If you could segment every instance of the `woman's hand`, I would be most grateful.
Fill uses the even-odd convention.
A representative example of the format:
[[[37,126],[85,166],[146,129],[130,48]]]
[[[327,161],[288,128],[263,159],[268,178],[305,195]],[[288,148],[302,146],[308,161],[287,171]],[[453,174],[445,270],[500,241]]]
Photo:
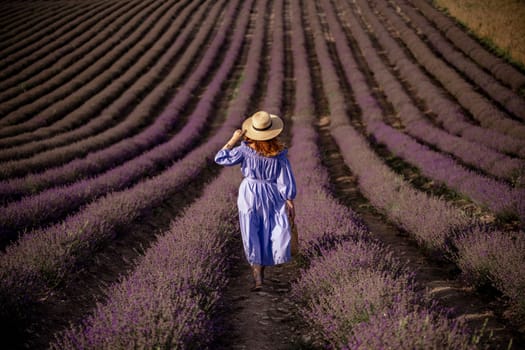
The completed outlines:
[[[295,218],[295,210],[293,200],[286,200],[286,205],[288,213],[289,216],[291,220],[294,220]]]
[[[246,131],[240,130],[242,129],[238,129],[236,130],[235,130],[232,136],[228,142],[223,146],[223,149],[232,149],[235,145],[243,136],[245,132]]]
[[[246,131],[240,130],[242,129],[239,129],[235,130],[230,140],[231,144],[236,144],[243,136],[245,132]]]

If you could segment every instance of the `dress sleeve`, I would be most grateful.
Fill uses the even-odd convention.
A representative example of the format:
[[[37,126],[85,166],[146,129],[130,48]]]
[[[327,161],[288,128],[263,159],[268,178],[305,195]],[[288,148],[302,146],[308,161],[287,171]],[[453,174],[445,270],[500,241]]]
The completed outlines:
[[[216,163],[220,165],[228,166],[232,166],[241,163],[243,159],[243,154],[241,150],[240,151],[240,146],[238,146],[230,150],[228,149],[222,149],[218,151],[214,158]]]
[[[291,165],[287,157],[283,156],[281,162],[281,169],[279,175],[277,179],[277,183],[279,191],[284,199],[289,200],[287,199],[293,200],[296,195],[296,184],[294,176],[291,167]]]

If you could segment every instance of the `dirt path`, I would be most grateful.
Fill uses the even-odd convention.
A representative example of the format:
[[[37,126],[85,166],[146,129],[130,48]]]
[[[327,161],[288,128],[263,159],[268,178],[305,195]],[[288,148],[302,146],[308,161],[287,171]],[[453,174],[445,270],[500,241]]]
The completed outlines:
[[[408,234],[397,227],[384,216],[375,210],[359,191],[356,178],[346,166],[338,149],[330,135],[328,123],[330,118],[326,117],[321,119],[319,127],[321,146],[324,155],[323,162],[329,171],[335,197],[358,213],[374,237],[378,239],[394,252],[399,259],[407,264],[410,270],[414,272],[416,281],[422,289],[426,289],[426,293],[439,302],[443,307],[452,309],[452,317],[465,320],[472,329],[481,329],[486,321],[486,337],[482,340],[491,349],[507,349],[510,339],[514,339],[510,349],[522,349],[525,344],[525,340],[522,334],[504,320],[504,315],[500,312],[506,308],[493,292],[479,293],[461,281],[457,267],[451,263],[440,262],[425,254],[413,239]]]
[[[265,283],[261,291],[254,292],[250,291],[253,281],[250,268],[242,252],[242,243],[239,236],[232,246],[232,262],[231,278],[224,296],[222,312],[219,316],[221,327],[221,334],[211,348],[216,349],[243,349],[272,350],[297,349],[315,349],[312,344],[312,340],[308,334],[308,330],[298,314],[294,303],[290,296],[291,283],[298,274],[299,269],[295,261],[285,264],[266,268],[265,275]]]

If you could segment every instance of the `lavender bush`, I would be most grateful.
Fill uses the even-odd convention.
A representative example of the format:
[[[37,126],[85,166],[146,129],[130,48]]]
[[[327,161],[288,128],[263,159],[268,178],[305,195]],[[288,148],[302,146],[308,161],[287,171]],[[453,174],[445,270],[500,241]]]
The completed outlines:
[[[499,79],[509,85],[516,91],[525,84],[525,75],[504,60],[487,51],[482,45],[462,30],[453,20],[442,13],[432,6],[432,4],[424,0],[410,0],[414,5],[446,35],[448,39],[454,43],[456,47],[461,49],[475,61],[489,71]]]
[[[108,164],[119,164],[164,141],[169,137],[168,132],[172,130],[175,122],[179,119],[180,110],[184,107],[191,96],[191,92],[196,88],[205,74],[210,70],[210,66],[206,67],[206,72],[196,71],[182,87],[182,93],[175,96],[151,125],[147,125],[152,117],[154,111],[167,95],[174,81],[178,81],[188,69],[200,47],[213,27],[212,21],[201,27],[194,40],[176,66],[165,76],[161,68],[161,64],[169,64],[169,55],[159,62],[150,74],[146,74],[124,95],[119,98],[106,109],[102,110],[102,119],[107,119],[107,114],[117,121],[130,105],[136,105],[131,113],[120,123],[99,133],[62,147],[58,147],[35,155],[29,158],[5,162],[0,171],[0,177],[4,179],[26,175],[32,172],[40,172],[59,165],[64,165],[57,171],[64,173],[61,177],[56,175],[53,184],[64,183],[73,179],[97,173],[108,168]],[[137,97],[146,92],[147,87],[159,79],[163,79],[136,106]],[[192,32],[188,30],[171,49],[177,52],[182,49],[185,39]],[[75,159],[74,164],[65,165],[63,164]],[[205,11],[202,7],[196,14],[197,20],[200,12]],[[137,135],[135,135],[143,126],[148,126]],[[198,25],[194,17],[192,23]],[[213,12],[218,11],[217,6]],[[41,181],[40,176],[35,177]],[[117,151],[119,156],[114,156]]]
[[[464,322],[453,321],[446,317],[444,312],[431,310],[415,305],[409,306],[396,303],[384,312],[372,315],[367,323],[361,323],[354,326],[349,341],[342,349],[349,350],[380,349],[409,349],[413,350],[442,349],[455,349],[460,350],[477,349],[477,336],[472,336],[465,331]]]
[[[88,201],[99,197],[108,192],[125,189],[147,175],[151,176],[159,169],[179,158],[193,145],[200,136],[212,111],[213,101],[222,90],[221,87],[232,69],[242,43],[242,38],[238,36],[228,49],[226,56],[195,109],[191,115],[187,124],[174,136],[168,141],[157,146],[135,158],[101,175],[66,186],[53,188],[35,195],[10,204],[0,209],[0,217],[4,230],[11,231],[37,227],[45,223],[62,218],[66,214],[71,214]],[[196,74],[204,75],[205,70],[209,68],[216,53],[223,43],[225,33],[217,38],[217,44],[211,46],[205,58],[197,68]],[[160,125],[168,123],[164,121],[159,125],[151,128],[152,132],[145,131],[141,136],[151,143],[160,141],[154,137],[155,133],[166,133]],[[179,113],[174,113],[168,109],[159,117],[165,119],[177,117]],[[125,151],[127,147],[118,147],[119,152]],[[137,142],[131,138],[129,142]],[[236,10],[233,6],[229,10]],[[231,20],[235,16],[228,16]]]
[[[5,148],[0,151],[0,160],[5,161],[26,158],[50,149],[66,145],[103,131],[122,118],[131,108],[139,102],[135,96],[146,94],[146,90],[152,90],[162,71],[168,69],[169,65],[176,57],[194,25],[200,20],[207,7],[201,7],[198,12],[195,7],[197,3],[181,9],[179,15],[174,22],[170,23],[169,30],[164,30],[161,37],[156,38],[158,29],[150,33],[142,40],[149,40],[154,42],[153,46],[141,55],[141,59],[120,57],[124,62],[118,64],[128,68],[119,76],[115,78],[97,94],[88,99],[89,103],[85,103],[72,111],[65,117],[47,127],[41,127],[29,133],[23,133],[16,136],[0,140],[0,147]],[[95,59],[92,54],[80,60],[79,65],[88,65],[91,60]],[[61,74],[74,72],[77,66],[61,68]],[[134,22],[125,16],[122,17],[128,20],[130,25]],[[194,17],[187,17],[195,9]],[[147,74],[143,74],[146,67],[150,67]],[[117,69],[117,63],[113,63],[112,68]],[[133,91],[133,100],[128,94]],[[183,63],[185,59],[181,57],[179,62]],[[129,64],[130,58],[135,64]],[[114,44],[108,40],[107,45]],[[100,46],[96,48],[103,52]],[[185,24],[186,28],[180,30]],[[195,41],[199,41],[196,36]]]
[[[325,342],[338,349],[353,341],[353,327],[362,327],[360,333],[373,333],[383,325],[371,324],[375,316],[387,312],[397,305],[425,304],[423,297],[415,294],[407,269],[394,258],[393,254],[368,238],[367,230],[359,221],[356,214],[335,201],[328,192],[329,182],[326,170],[321,166],[316,133],[312,126],[313,120],[313,106],[309,70],[306,60],[306,56],[300,3],[296,0],[291,2],[292,34],[292,47],[297,75],[295,114],[293,120],[293,140],[289,155],[295,171],[300,194],[297,199],[297,220],[300,226],[302,254],[308,257],[310,261],[308,269],[302,271],[300,277],[292,286],[292,294],[300,303],[300,312],[305,318],[321,335]],[[421,318],[413,317],[414,322],[427,325],[429,330],[416,335],[421,336],[436,334],[437,346],[447,345],[447,334],[466,333],[465,328],[448,323],[437,316],[429,320],[428,315],[436,313],[421,305]],[[454,344],[468,344],[468,338],[454,340]],[[327,235],[332,238],[332,244],[325,245]],[[413,338],[414,333],[400,335]],[[315,13],[310,7],[310,14]],[[389,333],[386,328],[382,333]]]
[[[150,247],[138,262],[132,274],[124,278],[106,290],[107,300],[98,304],[93,314],[85,318],[80,326],[72,327],[56,335],[55,340],[51,345],[50,349],[127,349],[131,348],[148,349],[198,348],[206,346],[212,340],[214,325],[212,316],[227,281],[227,243],[233,232],[238,232],[237,215],[235,200],[240,179],[237,169],[224,169],[221,175],[207,186],[203,194],[180,218],[173,222],[170,229],[161,235],[156,243]]]
[[[120,43],[115,43],[116,50],[105,56],[94,65],[79,73],[76,78],[86,80],[86,84],[80,84],[78,80],[73,80],[68,84],[68,79],[59,78],[60,88],[53,90],[43,99],[32,100],[31,103],[27,103],[5,116],[0,123],[3,127],[0,131],[0,137],[10,137],[25,132],[29,132],[58,120],[93,95],[117,76],[120,70],[132,63],[126,60],[116,63],[115,70],[107,69],[118,58],[125,55],[126,51],[141,50],[140,46],[131,50],[125,41]],[[178,6],[152,4],[151,8],[142,15],[147,19],[149,14],[157,22],[150,22],[146,20],[139,24],[139,30],[130,36],[129,40],[135,44],[143,35],[156,26],[166,26],[167,24],[162,18],[172,10],[176,10]],[[36,93],[30,92],[33,98],[39,95],[38,91],[41,87],[36,87]],[[100,67],[106,70],[101,72],[96,70]],[[152,45],[151,41],[146,47]],[[49,102],[54,102],[52,107]]]
[[[397,0],[395,3],[396,8],[401,10],[403,15],[407,16],[411,23],[419,30],[425,33],[425,36],[434,49],[439,52],[444,59],[458,70],[464,74],[478,86],[485,90],[489,96],[500,104],[505,108],[523,121],[525,121],[525,100],[516,93],[502,84],[493,76],[482,68],[461,52],[459,48],[454,47],[446,37],[417,11],[405,0]]]
[[[469,281],[477,286],[493,285],[509,298],[511,307],[509,309],[517,322],[525,321],[525,274],[523,269],[525,265],[525,237],[523,232],[514,232],[489,231],[480,226],[471,232],[462,234],[455,242],[457,249],[455,256],[455,261]]]
[[[398,116],[403,124],[403,131],[446,152],[450,153],[476,168],[509,181],[519,180],[518,175],[525,171],[525,161],[513,158],[484,146],[449,133],[433,125],[413,103],[408,94],[403,87],[380,57],[364,29],[359,25],[359,21],[348,6],[345,6],[345,19],[344,23],[349,29],[353,38],[357,41],[362,54],[373,74],[375,79],[390,102],[396,110]],[[348,80],[354,86],[367,83],[365,76],[360,70],[347,43],[347,38],[332,7],[323,2],[328,24],[335,38],[335,44],[338,55],[344,59],[344,69]],[[360,92],[366,88],[360,88]]]
[[[123,35],[130,35],[138,26],[137,22],[151,14],[155,8],[150,1],[140,4],[132,3],[110,10],[103,20],[95,24],[92,31],[85,31],[70,39],[69,44],[76,46],[76,50],[61,48],[55,51],[49,48],[50,42],[43,46],[49,50],[46,55],[13,76],[4,80],[0,84],[0,101],[4,102],[0,110],[2,114],[7,115],[25,105],[30,104],[63,83],[67,83],[67,78],[71,79],[87,68],[115,47],[115,40],[121,39]],[[44,37],[37,41],[40,45],[46,41]],[[56,100],[52,98],[46,101],[48,105]],[[58,69],[45,69],[52,65]]]
[[[371,10],[368,2],[357,0],[360,15],[373,32],[374,37],[386,52],[386,59],[394,66],[398,68],[401,75],[411,85],[417,97],[423,99],[428,107],[435,115],[442,127],[451,133],[502,152],[513,153],[525,158],[525,142],[498,132],[472,124],[458,105],[446,97],[440,89],[435,85],[418,65],[408,58],[403,49],[385,28],[385,24],[379,20]],[[344,1],[343,3],[348,14],[352,11]]]
[[[471,115],[485,128],[492,129],[521,140],[525,139],[525,125],[508,117],[504,112],[500,110],[484,97],[476,91],[472,85],[466,81],[455,71],[435,56],[431,51],[413,31],[406,26],[393,9],[389,8],[386,2],[379,1],[375,3],[377,10],[382,13],[386,21],[399,33],[399,37],[406,45],[412,54],[418,59],[418,63],[425,67],[429,73],[433,75],[458,101],[463,107],[470,111]]]
[[[388,216],[409,232],[413,233],[421,244],[431,247],[434,251],[444,254],[450,249],[454,247],[454,240],[458,233],[468,232],[479,224],[445,201],[414,190],[399,177],[392,173],[377,157],[363,138],[350,125],[347,119],[343,95],[339,86],[338,77],[331,61],[316,13],[315,4],[308,4],[308,16],[314,35],[314,45],[321,68],[321,74],[331,113],[331,132],[336,142],[339,146],[345,161],[354,173],[359,176],[359,186],[363,193],[371,202],[376,207],[383,209]],[[367,95],[365,89],[356,89],[356,99],[363,114],[377,118],[381,116],[381,111],[371,95]],[[515,265],[502,265],[502,271],[508,271],[512,270],[522,272],[523,268],[515,269]]]
[[[254,36],[245,69],[245,74],[248,78],[243,80],[240,87],[245,93],[236,97],[230,106],[227,119],[215,135],[209,139],[207,143],[197,147],[182,160],[177,162],[161,174],[146,180],[125,191],[112,193],[88,205],[79,213],[68,218],[63,222],[22,237],[19,241],[7,248],[0,260],[0,301],[7,307],[0,310],[2,317],[23,317],[25,312],[29,312],[28,305],[38,301],[40,296],[56,286],[56,284],[70,278],[79,267],[87,263],[100,244],[114,238],[117,228],[128,224],[161,203],[174,193],[183,189],[188,182],[198,177],[199,173],[213,162],[213,154],[224,144],[224,140],[231,136],[231,131],[241,123],[251,95],[256,87],[262,47],[263,32],[260,28],[258,34]],[[244,37],[249,18],[247,14],[249,10],[247,2],[241,9],[239,19],[242,29],[234,34]],[[14,310],[23,310],[14,314],[8,314]]]
[[[503,215],[509,213],[519,216],[519,203],[525,195],[523,190],[513,188],[504,183],[482,175],[477,172],[471,171],[456,162],[453,158],[431,150],[424,145],[420,144],[407,135],[387,125],[382,122],[382,114],[376,106],[373,113],[363,113],[363,118],[366,123],[367,131],[373,135],[377,141],[386,145],[391,152],[420,168],[423,174],[428,177],[444,184],[474,200],[479,204],[487,206],[492,210]],[[374,74],[382,84],[387,95],[390,99],[399,103],[394,102],[395,106],[402,109],[401,113],[411,117],[402,117],[403,120],[415,118],[422,121],[423,117],[418,118],[413,114],[418,112],[407,96],[403,96],[401,86],[384,67],[363,30],[354,24],[357,22],[353,16],[349,21],[353,26],[356,39],[362,46],[366,57],[370,57],[372,67],[380,69]],[[338,23],[334,12],[325,0],[324,7],[327,13],[329,26],[332,30],[336,39],[336,48],[341,57],[351,64],[342,65],[347,79],[351,86],[363,85],[356,93],[357,102],[368,107],[371,103],[366,100],[373,98],[373,94],[367,86],[366,79],[359,69],[348,46],[346,37]],[[508,168],[509,175],[520,167],[524,168],[523,162],[516,168]],[[472,154],[471,149],[465,149],[465,153]],[[478,159],[483,157],[478,152]]]

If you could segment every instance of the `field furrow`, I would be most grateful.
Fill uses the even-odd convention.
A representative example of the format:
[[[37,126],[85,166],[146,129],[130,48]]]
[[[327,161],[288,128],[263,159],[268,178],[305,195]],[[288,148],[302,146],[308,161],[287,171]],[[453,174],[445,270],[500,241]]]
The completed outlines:
[[[525,344],[525,74],[522,62],[512,62],[488,37],[477,39],[473,30],[428,0],[132,0],[58,1],[0,1],[0,331],[3,348],[10,349],[291,349],[495,349],[520,350]],[[254,274],[245,256],[236,207],[240,177],[238,165],[227,169],[215,164],[214,157],[248,116],[263,109],[285,120],[280,138],[293,170],[298,195],[285,206],[299,231],[299,251],[289,263],[266,267],[262,289],[253,291]],[[497,20],[525,10],[525,4],[512,3],[512,10],[492,10],[485,23],[498,35]],[[472,14],[487,10],[487,3],[471,2]]]
[[[425,0],[410,0],[413,4],[417,6],[419,10],[423,14],[439,28],[447,37],[451,41],[466,54],[486,69],[503,82],[511,87],[515,92],[525,85],[525,73],[521,72],[501,58],[497,57],[489,52],[479,43],[458,27],[454,20],[448,17],[433,7]]]
[[[421,15],[404,0],[397,1],[392,6],[399,8],[408,19],[413,26],[416,26],[415,31],[421,36],[422,32],[428,43],[432,45],[433,50],[440,55],[452,66],[462,73],[474,84],[478,86],[485,91],[488,96],[499,104],[498,107],[506,109],[509,112],[517,119],[525,122],[525,99],[499,82],[490,74],[485,72],[483,68],[479,66],[457,48],[450,44],[448,40]]]
[[[141,12],[137,23],[132,22],[134,30],[126,39],[121,41],[117,39],[114,46],[109,46],[112,50],[103,56],[97,63],[84,70],[72,80],[62,75],[56,78],[62,81],[58,88],[30,103],[10,113],[3,120],[6,125],[0,131],[1,138],[9,138],[26,132],[30,132],[40,127],[51,125],[63,118],[107,87],[113,80],[125,73],[138,57],[146,52],[154,43],[153,39],[158,38],[162,33],[160,28],[168,26],[171,18],[165,13],[178,10],[178,4],[173,6],[169,2],[160,6],[154,2],[147,11]]]
[[[520,237],[518,232],[501,232],[496,228],[479,224],[475,218],[470,217],[444,200],[435,198],[411,188],[409,184],[386,167],[364,139],[350,123],[346,114],[345,98],[340,86],[339,79],[328,52],[327,45],[316,23],[318,35],[313,37],[321,71],[321,77],[325,91],[331,91],[326,95],[330,112],[330,131],[339,147],[346,164],[358,176],[359,188],[375,207],[381,210],[395,223],[412,234],[421,245],[450,259],[459,265],[468,254],[474,254],[476,241],[498,234],[505,242],[506,250],[513,251],[513,258],[519,260],[518,248],[521,244],[521,240],[514,242],[515,237]],[[503,267],[492,267],[490,274],[494,277],[493,286],[507,295],[513,305],[519,305],[521,297],[516,294],[518,286],[512,283],[508,284],[501,281],[503,269],[519,281],[523,278],[522,273],[515,270],[512,264],[508,263]],[[372,98],[363,100],[369,103],[359,103],[362,115],[381,115],[380,105]],[[457,246],[463,246],[463,242],[470,246],[459,255],[451,254]],[[465,268],[464,273],[472,273]]]
[[[425,328],[419,331],[433,336],[423,336],[421,332],[413,341],[421,345],[422,339],[428,339],[430,348],[432,341],[452,347],[476,348],[469,339],[458,335],[448,338],[448,335],[466,331],[464,324],[449,320],[440,308],[430,306],[421,292],[414,294],[414,285],[408,282],[407,274],[413,273],[405,263],[394,257],[394,251],[371,238],[371,234],[356,213],[343,206],[331,197],[328,176],[320,163],[321,155],[318,149],[319,137],[313,127],[315,111],[311,88],[307,88],[302,92],[304,86],[317,86],[316,82],[308,81],[308,66],[315,70],[311,58],[308,63],[298,58],[306,54],[300,34],[294,33],[294,59],[298,62],[293,66],[297,71],[297,103],[293,126],[293,146],[289,153],[297,174],[297,180],[304,192],[297,202],[300,227],[302,252],[310,261],[292,288],[292,295],[298,299],[301,313],[311,325],[318,344],[341,348],[349,344],[369,342],[377,349],[388,344],[412,342],[407,337],[396,334],[394,324],[405,318],[430,320]],[[389,289],[398,286],[391,290],[398,300],[408,297],[412,297],[412,303],[418,305],[418,312],[389,307],[373,296],[378,287]],[[369,319],[356,321],[352,319],[354,312],[350,305],[360,304],[361,300],[368,305],[373,304]],[[391,285],[369,283],[378,273],[383,275]],[[324,98],[317,88],[313,90],[318,106]],[[363,294],[352,294],[352,285],[359,285]],[[320,9],[312,7],[310,14],[321,14]],[[492,344],[503,343],[509,339],[499,339]],[[296,1],[295,14],[301,11]],[[499,327],[498,322],[493,322],[489,327]],[[462,316],[460,312],[453,317],[459,320]],[[306,70],[300,70],[302,61]],[[356,310],[362,310],[363,306],[358,306]],[[369,337],[370,333],[380,335]],[[352,332],[357,327],[360,332]],[[376,312],[381,315],[377,320]],[[359,274],[364,269],[366,274]],[[348,276],[353,281],[349,284]],[[475,332],[475,328],[467,332]],[[305,115],[298,112],[305,111]]]
[[[419,168],[422,174],[470,198],[479,205],[487,206],[491,210],[500,215],[515,215],[519,217],[525,213],[520,213],[524,194],[522,190],[513,188],[507,184],[479,174],[475,171],[467,169],[450,157],[434,151],[416,141],[400,131],[387,125],[383,121],[383,111],[378,108],[376,114],[363,114],[363,119],[368,133],[372,134],[376,141],[387,146],[392,153]],[[360,91],[354,92],[358,104],[367,104],[367,100],[374,97],[371,89],[367,87],[367,80],[351,55],[350,49],[345,45],[346,37],[339,26],[334,25],[338,22],[332,12],[331,17],[327,21],[331,26],[331,31],[337,44],[335,49],[347,64],[341,66],[351,87],[359,86]],[[391,101],[397,98],[399,91],[395,85],[390,88],[389,84],[395,84],[395,80],[388,81],[382,80],[381,84],[386,95]],[[405,99],[404,103],[410,105],[414,109],[396,110],[399,114],[403,113],[408,114],[418,110],[410,104],[410,99]],[[383,72],[373,72],[380,76],[376,79],[386,79],[388,75]],[[362,38],[366,37],[366,33],[360,32]],[[516,172],[519,168],[511,169]],[[393,106],[398,108],[401,104]],[[520,219],[525,220],[525,216]]]
[[[48,24],[60,17],[60,12],[66,14],[75,7],[72,4],[69,8],[52,3],[47,2],[43,4],[32,4],[32,6],[27,6],[27,3],[19,3],[18,9],[11,5],[11,12],[6,9],[0,12],[4,15],[0,20],[3,25],[0,31],[0,53],[7,47],[13,44],[17,40],[12,40],[13,37],[20,34],[25,31],[34,27],[41,30],[45,26],[42,22],[50,21],[45,24]],[[12,29],[17,28],[17,30]]]
[[[215,76],[209,74],[220,48],[225,49],[224,42],[230,23],[221,24],[222,30],[206,54],[201,64],[195,72],[194,80],[189,80],[195,85],[200,82],[205,75],[214,77],[206,86],[206,90],[200,95],[200,99],[187,118],[188,122],[174,135],[169,140],[167,133],[161,136],[160,132],[165,132],[173,122],[181,117],[176,111],[184,110],[184,104],[188,102],[175,98],[161,114],[155,129],[151,128],[143,135],[143,139],[130,140],[138,143],[147,144],[148,140],[165,141],[131,159],[118,166],[114,166],[118,155],[113,154],[113,159],[99,159],[98,165],[105,160],[105,164],[113,165],[110,170],[98,176],[93,176],[88,179],[76,182],[70,185],[52,188],[37,195],[28,197],[2,208],[0,216],[3,217],[4,227],[9,231],[22,228],[35,228],[51,221],[55,221],[72,212],[84,204],[109,192],[121,190],[132,185],[145,177],[150,177],[160,172],[173,162],[183,157],[187,151],[206,141],[205,137],[208,133],[205,127],[207,123],[213,122],[214,116],[212,108],[217,97],[235,62],[234,53],[238,52],[242,42],[240,38],[224,51],[228,59],[222,61]],[[221,8],[222,2],[218,2],[211,11],[207,13],[216,17]],[[27,207],[24,214],[16,213],[15,207]],[[131,152],[130,145],[117,148],[120,152],[124,151]],[[196,88],[188,86],[188,92]],[[91,169],[90,174],[96,173]],[[234,9],[230,9],[230,16]],[[22,215],[29,221],[22,219]]]
[[[55,54],[73,49],[66,46],[74,37],[82,34],[101,19],[107,16],[113,11],[124,5],[117,3],[110,4],[108,8],[104,8],[105,2],[99,2],[90,6],[89,10],[85,11],[78,8],[75,9],[75,19],[64,21],[57,31],[50,35],[46,36],[46,40],[39,40],[34,42],[30,42],[25,46],[20,48],[16,44],[16,50],[11,54],[6,56],[1,65],[2,72],[0,76],[1,81],[18,74],[24,69],[30,65],[44,58],[51,53]],[[1,88],[6,88],[1,83]],[[95,34],[88,31],[89,34],[93,35]]]
[[[400,74],[409,84],[417,99],[426,106],[427,110],[441,127],[451,133],[501,152],[512,154],[525,158],[525,143],[521,140],[505,135],[499,132],[481,127],[470,120],[468,116],[440,87],[435,85],[418,64],[409,59],[398,43],[389,34],[382,23],[374,14],[367,3],[360,2],[358,7],[362,17],[375,34],[375,38],[385,51],[385,56],[395,70],[399,70]]]
[[[140,101],[136,97],[144,95],[151,90],[159,70],[167,70],[172,60],[179,56],[181,45],[188,45],[187,38],[192,34],[193,26],[185,21],[195,17],[184,16],[199,5],[195,3],[181,10],[181,15],[172,24],[159,40],[152,41],[154,46],[144,52],[128,52],[130,57],[120,57],[128,62],[133,62],[127,70],[113,80],[105,87],[78,107],[73,110],[66,116],[50,126],[37,128],[37,130],[1,140],[0,145],[12,145],[0,152],[0,161],[13,160],[29,157],[46,150],[66,145],[73,142],[99,133],[125,119],[127,112],[133,109]],[[108,116],[110,110],[118,110],[118,114],[114,113]],[[127,100],[124,108],[122,100]],[[104,79],[101,75],[95,79]],[[120,64],[113,64],[117,69]],[[132,98],[128,96],[133,93]]]
[[[36,64],[28,68],[22,74],[18,74],[12,79],[13,87],[5,88],[0,95],[0,101],[2,101],[2,114],[8,115],[26,104],[33,103],[40,97],[44,96],[79,74],[106,54],[114,46],[128,36],[137,25],[136,22],[141,22],[136,13],[140,13],[152,3],[142,2],[138,4],[131,3],[127,6],[116,11],[109,17],[97,24],[98,29],[96,36],[84,41],[82,36],[78,37],[69,43],[77,49],[66,54],[41,60]],[[5,80],[4,84],[9,86],[10,80]]]
[[[450,92],[462,107],[469,111],[471,116],[485,128],[495,130],[521,140],[525,140],[525,125],[509,117],[506,113],[495,106],[486,98],[481,94],[477,92],[473,85],[463,79],[460,74],[446,64],[433,53],[422,41],[402,20],[393,9],[389,8],[387,3],[383,1],[376,2],[376,9],[382,17],[385,23],[388,23],[393,34],[397,36],[403,42],[414,57],[422,66]]]
[[[34,303],[60,281],[72,277],[82,261],[86,261],[100,245],[114,238],[119,227],[131,222],[160,204],[182,189],[208,167],[215,152],[223,145],[223,141],[229,137],[233,126],[241,122],[251,95],[257,87],[257,73],[263,44],[261,35],[258,41],[253,41],[245,69],[246,78],[239,86],[246,94],[239,94],[229,109],[227,118],[215,135],[204,144],[193,149],[186,157],[175,163],[161,174],[145,180],[125,191],[112,193],[88,205],[78,214],[70,217],[62,223],[24,236],[14,245],[10,246],[0,258],[1,271],[0,294],[4,306],[2,320],[6,313],[15,312],[19,319],[29,315],[19,312]],[[245,5],[238,17],[243,23],[248,24],[250,9]],[[34,258],[34,265],[25,261],[21,266],[21,257],[27,253]],[[17,295],[16,288],[32,291],[31,295]],[[244,31],[236,31],[233,35],[232,42],[237,41],[235,37],[244,38]],[[48,246],[51,240],[63,248],[58,249]],[[36,246],[41,244],[46,247],[45,251]],[[237,57],[238,51],[232,58]],[[45,266],[40,263],[45,262]]]
[[[46,188],[65,184],[109,170],[137,156],[151,148],[160,145],[166,149],[162,144],[178,131],[183,120],[182,116],[191,111],[187,105],[201,93],[194,90],[203,84],[203,79],[211,77],[213,69],[217,68],[217,53],[221,48],[225,33],[223,29],[214,43],[207,51],[202,61],[181,86],[170,102],[165,107],[163,102],[178,79],[187,72],[190,63],[196,64],[195,55],[214,24],[210,21],[207,27],[201,27],[198,35],[170,73],[166,77],[160,70],[158,75],[164,78],[130,115],[131,120],[109,130],[94,138],[94,145],[98,147],[97,141],[111,140],[116,136],[129,134],[129,127],[146,116],[145,112],[150,111],[151,115],[158,110],[160,114],[151,125],[147,126],[143,131],[134,136],[130,135],[118,142],[97,152],[90,153],[85,157],[74,160],[63,166],[51,169],[42,173],[31,175],[1,183],[1,192],[6,201],[40,191]],[[176,134],[177,142],[184,140],[192,140],[194,130],[198,129],[205,115],[199,115],[196,121],[190,120],[183,129],[190,134]],[[65,152],[71,151],[84,152],[91,147],[88,138],[77,148],[71,146],[63,148]],[[198,13],[194,20],[194,26],[198,23],[200,17]],[[201,15],[205,15],[205,6],[200,10]],[[210,101],[202,101],[204,107],[208,105]],[[178,50],[176,44],[169,49]],[[165,62],[171,62],[169,55]],[[155,77],[148,74],[148,78]],[[124,99],[122,106],[126,106]],[[158,109],[163,106],[163,111]]]
[[[455,156],[460,162],[465,163],[473,169],[481,169],[491,175],[499,177],[513,183],[517,181],[520,173],[525,167],[525,162],[494,151],[489,148],[448,133],[437,127],[427,120],[424,111],[417,109],[417,100],[410,96],[410,91],[406,91],[388,65],[384,63],[373,45],[372,41],[359,23],[358,17],[354,16],[350,7],[344,6],[344,12],[346,16],[344,22],[347,26],[346,37],[341,33],[341,29],[332,28],[332,32],[338,30],[336,45],[339,56],[345,61],[345,69],[350,70],[358,69],[349,47],[345,42],[353,37],[358,44],[361,55],[365,58],[370,71],[367,75],[372,75],[376,82],[372,82],[376,91],[382,91],[395,109],[396,120],[393,126],[398,128],[430,146]],[[329,11],[330,18],[328,23],[335,27],[335,15]],[[364,75],[357,80],[367,83],[367,79]],[[368,70],[364,66],[363,71]]]

